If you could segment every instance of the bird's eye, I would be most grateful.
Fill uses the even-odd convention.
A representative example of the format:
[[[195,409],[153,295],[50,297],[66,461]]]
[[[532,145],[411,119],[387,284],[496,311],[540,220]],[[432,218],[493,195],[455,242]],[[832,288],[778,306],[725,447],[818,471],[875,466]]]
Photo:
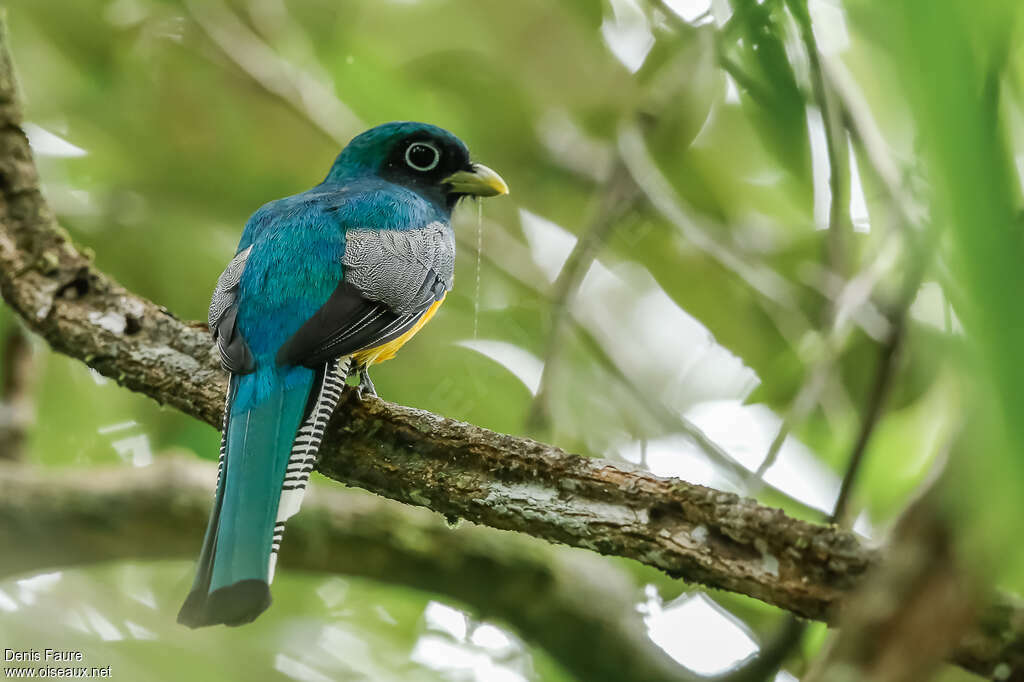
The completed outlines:
[[[418,171],[425,172],[432,170],[438,165],[440,158],[440,153],[437,148],[430,144],[425,142],[416,142],[408,146],[405,156],[406,163],[412,168]]]

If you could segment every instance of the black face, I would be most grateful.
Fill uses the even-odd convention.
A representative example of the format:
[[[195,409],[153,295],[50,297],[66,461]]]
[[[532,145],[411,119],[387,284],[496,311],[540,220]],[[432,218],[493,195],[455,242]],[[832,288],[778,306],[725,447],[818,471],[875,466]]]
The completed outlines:
[[[424,131],[412,134],[395,143],[378,173],[384,179],[409,188],[450,211],[463,195],[452,191],[442,182],[458,170],[471,170],[468,149],[455,139],[434,135]]]

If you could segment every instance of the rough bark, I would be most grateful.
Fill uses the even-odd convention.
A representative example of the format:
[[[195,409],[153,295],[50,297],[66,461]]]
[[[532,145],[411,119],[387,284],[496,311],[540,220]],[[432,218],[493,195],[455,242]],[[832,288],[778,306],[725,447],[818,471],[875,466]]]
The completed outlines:
[[[643,562],[684,580],[752,596],[806,618],[833,621],[839,606],[877,559],[851,532],[792,519],[782,512],[735,495],[653,475],[619,463],[580,457],[532,440],[497,433],[422,411],[374,400],[359,401],[351,391],[346,394],[328,428],[318,469],[326,476],[408,504],[425,506],[444,515]],[[120,384],[213,425],[219,425],[225,382],[204,324],[178,320],[168,310],[130,292],[92,266],[90,259],[73,246],[39,192],[36,170],[22,129],[6,41],[0,45],[0,292],[11,307],[56,350],[79,359]],[[952,658],[985,675],[1002,662],[1015,669],[1024,666],[1024,637],[1017,612],[999,611],[987,628],[968,638]]]

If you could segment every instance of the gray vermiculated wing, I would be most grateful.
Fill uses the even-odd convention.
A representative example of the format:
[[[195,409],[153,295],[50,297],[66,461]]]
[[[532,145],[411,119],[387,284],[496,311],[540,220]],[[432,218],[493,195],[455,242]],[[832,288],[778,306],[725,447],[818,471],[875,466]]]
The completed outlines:
[[[236,374],[246,374],[255,370],[254,361],[247,343],[237,328],[237,296],[240,281],[252,246],[235,255],[221,274],[212,296],[208,317],[208,323],[217,345],[222,364],[226,370]]]
[[[435,301],[440,300],[451,287],[454,267],[454,238],[448,225],[436,222],[415,230],[385,230],[351,229],[346,232],[343,280],[327,302],[287,341],[277,354],[277,364],[297,364],[315,367],[332,357],[346,355],[385,343],[404,334]]]
[[[454,239],[449,227],[438,221],[423,228],[411,230],[384,230],[352,229],[347,232],[344,259],[344,279],[359,289],[366,298],[383,303],[396,313],[408,313],[428,307],[451,288],[454,269]]]
[[[236,255],[229,263],[219,277],[211,299],[208,316],[208,324],[212,333],[216,333],[216,329],[224,314],[236,302],[238,289],[245,266],[252,247],[250,246]]]

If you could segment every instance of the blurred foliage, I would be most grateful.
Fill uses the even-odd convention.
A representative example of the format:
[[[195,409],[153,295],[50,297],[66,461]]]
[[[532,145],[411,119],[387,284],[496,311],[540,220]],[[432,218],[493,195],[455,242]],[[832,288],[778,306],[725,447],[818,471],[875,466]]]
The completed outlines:
[[[887,319],[899,308],[905,273],[930,252],[885,415],[871,437],[855,501],[877,538],[930,475],[969,414],[971,425],[952,456],[961,485],[952,497],[970,545],[1003,563],[1000,582],[1024,585],[1018,501],[1024,478],[1022,402],[1020,180],[1013,162],[1024,154],[1024,52],[1016,38],[1020,12],[1014,2],[815,0],[809,10],[829,80],[845,72],[881,135],[895,178],[878,169],[870,140],[855,136],[837,154],[850,160],[854,231],[843,241],[854,273],[874,272],[870,302],[853,310],[854,329],[829,342],[828,331],[842,285],[829,268],[827,144],[797,23],[784,0],[714,0],[702,16],[698,2],[429,0],[15,0],[7,16],[28,121],[82,151],[47,147],[41,132],[33,136],[46,195],[77,242],[95,251],[97,266],[183,317],[204,319],[208,296],[249,214],[264,202],[317,184],[347,138],[376,123],[397,119],[428,120],[457,132],[481,161],[499,170],[512,187],[512,199],[485,203],[482,262],[476,262],[476,210],[460,210],[457,287],[427,331],[373,375],[383,397],[505,432],[524,433],[532,398],[522,367],[500,354],[476,353],[460,341],[498,340],[543,359],[550,322],[546,262],[559,258],[559,234],[583,235],[632,125],[645,132],[646,152],[670,185],[621,218],[598,257],[616,285],[602,325],[579,314],[552,391],[552,431],[540,435],[583,454],[619,458],[643,450],[655,472],[696,476],[655,446],[680,433],[680,424],[654,417],[637,392],[696,423],[749,468],[756,468],[779,424],[777,416],[755,422],[745,403],[784,417],[817,365],[835,361],[813,409],[797,422],[780,459],[821,498],[834,497],[873,384]],[[67,598],[143,627],[166,646],[111,644],[121,670],[159,666],[174,680],[211,666],[223,680],[261,677],[273,650],[302,660],[303,635],[314,621],[337,623],[314,595],[326,576],[280,576],[274,610],[246,630],[188,634],[169,624],[185,568],[176,565],[114,566],[66,573]],[[184,450],[212,460],[218,448],[215,431],[96,377],[86,367],[38,348],[37,424],[30,434],[31,460],[49,466],[92,466]],[[351,580],[340,625],[357,656],[380,667],[368,679],[460,679],[409,663],[427,596]],[[817,521],[829,505],[810,501],[770,474],[761,499]],[[33,616],[0,612],[0,635],[44,633],[61,613],[28,607]],[[778,621],[774,608],[726,594],[720,600],[763,637]],[[159,595],[157,611],[140,609],[118,589],[130,573]],[[668,601],[687,588],[649,570],[619,561]],[[532,647],[527,679],[563,679],[539,650]],[[782,287],[778,297],[751,283],[750,272]],[[717,470],[707,483],[747,490]],[[679,223],[689,221],[708,242],[695,242]],[[654,315],[651,327],[636,326],[630,313]],[[80,637],[71,625],[61,636],[70,644]],[[630,351],[641,360],[615,370]],[[0,332],[12,321],[0,308]],[[651,329],[661,344],[643,345]]]
[[[123,564],[40,575],[29,580],[3,585],[5,599],[18,598],[30,611],[31,617],[20,617],[17,629],[3,629],[4,646],[17,650],[49,648],[83,651],[84,666],[111,666],[113,680],[238,680],[311,679],[443,681],[450,678],[452,670],[433,668],[423,660],[429,647],[463,649],[465,657],[495,658],[492,670],[531,678],[562,681],[566,678],[541,651],[531,656],[516,638],[481,638],[476,632],[494,626],[476,621],[415,591],[353,578],[285,576],[275,582],[275,613],[244,628],[220,628],[189,632],[165,616],[178,608],[178,593],[189,585],[192,567],[179,561],[159,564]],[[465,661],[452,660],[452,669]]]

